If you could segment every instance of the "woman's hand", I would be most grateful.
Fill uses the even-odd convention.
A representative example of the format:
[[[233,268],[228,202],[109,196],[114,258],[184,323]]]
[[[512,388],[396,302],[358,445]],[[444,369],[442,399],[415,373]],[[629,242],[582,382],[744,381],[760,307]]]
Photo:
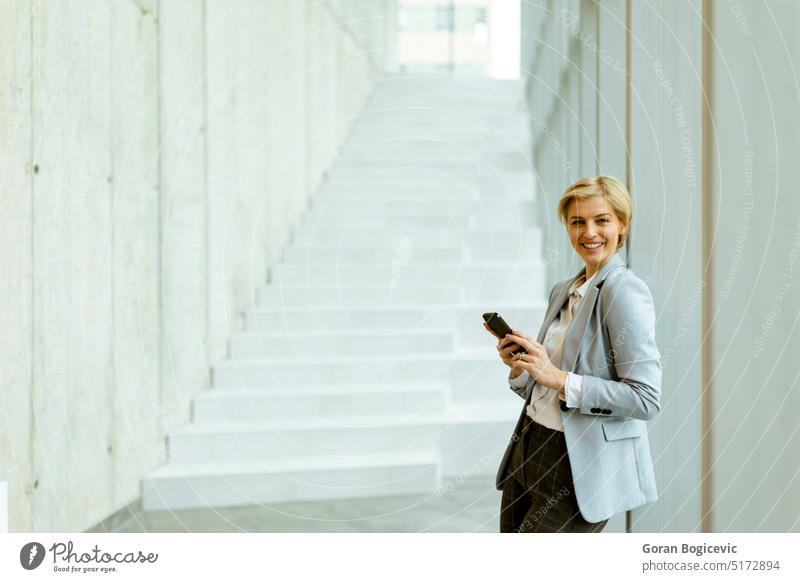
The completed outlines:
[[[516,378],[523,372],[523,368],[519,366],[518,361],[513,358],[512,352],[519,350],[521,346],[506,338],[498,338],[497,350],[504,364],[511,368],[510,378]],[[484,326],[494,337],[498,337],[485,322]]]
[[[513,330],[513,334],[508,334],[505,338],[522,347],[529,353],[512,356],[513,365],[529,372],[539,384],[554,390],[561,391],[566,380],[566,372],[556,367],[550,360],[544,346],[538,343],[534,339],[518,330]]]

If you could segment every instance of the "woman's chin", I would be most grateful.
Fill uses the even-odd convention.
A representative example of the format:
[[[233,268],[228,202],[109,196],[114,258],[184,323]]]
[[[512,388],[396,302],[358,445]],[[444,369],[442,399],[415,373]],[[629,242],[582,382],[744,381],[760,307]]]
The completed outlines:
[[[595,264],[601,262],[605,258],[606,252],[599,252],[589,253],[584,251],[580,254],[585,263],[593,263]]]
[[[588,270],[595,272],[610,256],[608,253],[596,254],[592,254],[588,255],[583,253],[580,255]]]

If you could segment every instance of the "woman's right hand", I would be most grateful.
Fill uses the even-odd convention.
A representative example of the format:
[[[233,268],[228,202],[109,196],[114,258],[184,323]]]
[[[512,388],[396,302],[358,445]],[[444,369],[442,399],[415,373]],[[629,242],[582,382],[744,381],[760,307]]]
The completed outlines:
[[[511,369],[511,378],[515,378],[521,374],[524,370],[518,366],[518,361],[514,359],[512,352],[519,350],[520,346],[509,339],[505,338],[498,338],[498,342],[496,348],[503,363]],[[485,322],[483,325],[493,336],[498,337]],[[518,330],[511,330],[516,333]]]

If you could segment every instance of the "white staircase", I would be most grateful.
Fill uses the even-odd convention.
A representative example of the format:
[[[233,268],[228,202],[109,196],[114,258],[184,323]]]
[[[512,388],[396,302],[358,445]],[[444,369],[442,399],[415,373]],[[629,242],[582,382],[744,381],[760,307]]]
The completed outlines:
[[[534,181],[528,160],[528,121],[514,106],[521,97],[521,85],[507,81],[406,78],[382,81],[354,127],[349,140],[287,248],[246,316],[246,330],[230,338],[230,358],[213,367],[212,388],[193,399],[192,423],[169,437],[169,463],[148,474],[143,482],[143,509],[154,510],[434,492],[443,478],[484,474],[489,488],[522,403],[507,387],[507,371],[494,350],[495,342],[482,327],[482,312],[499,311],[510,323],[535,335],[546,305],[539,230],[534,226]]]

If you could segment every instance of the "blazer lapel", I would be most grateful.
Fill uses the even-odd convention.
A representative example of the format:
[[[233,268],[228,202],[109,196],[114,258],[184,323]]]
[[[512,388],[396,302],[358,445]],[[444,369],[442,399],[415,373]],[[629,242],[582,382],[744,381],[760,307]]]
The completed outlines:
[[[564,338],[560,369],[570,371],[574,370],[584,334],[598,297],[599,293],[598,285],[604,280],[611,271],[626,264],[621,254],[617,252],[608,259],[606,263],[602,266],[583,297]],[[565,297],[572,283],[585,272],[585,266],[566,286],[564,293]],[[564,304],[562,300],[558,307]]]
[[[559,313],[562,306],[567,297],[569,288],[574,278],[572,280],[567,282],[556,292],[554,301],[549,306],[537,338],[537,342],[541,344],[544,342],[544,338],[548,329]]]

